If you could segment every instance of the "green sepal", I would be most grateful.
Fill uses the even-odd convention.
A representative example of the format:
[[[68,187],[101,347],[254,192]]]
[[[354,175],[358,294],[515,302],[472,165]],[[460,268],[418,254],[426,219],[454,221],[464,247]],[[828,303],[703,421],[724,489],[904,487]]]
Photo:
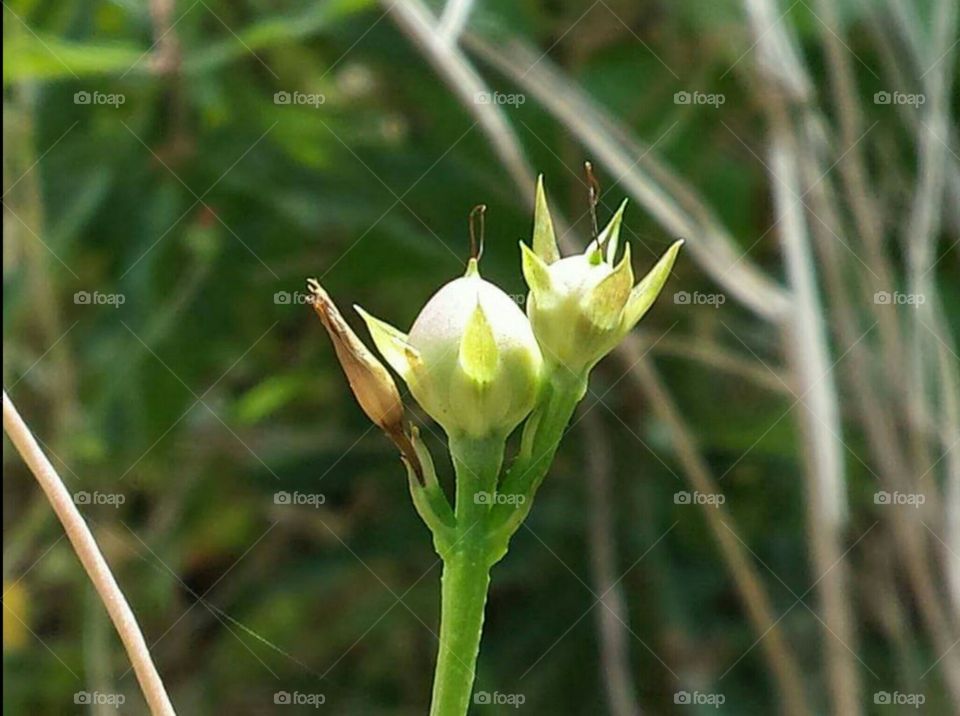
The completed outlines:
[[[459,348],[459,363],[464,372],[476,383],[485,384],[491,381],[496,375],[499,362],[499,351],[493,331],[481,305],[478,301],[464,329]]]
[[[553,223],[548,208],[543,185],[543,178],[541,174],[538,178],[536,193],[533,240],[533,251],[548,265],[560,259]]]
[[[423,476],[423,484],[420,484],[416,471],[407,459],[403,459],[407,472],[410,491],[417,512],[434,535],[438,552],[444,552],[455,536],[456,520],[452,509],[438,482],[432,458],[426,446],[420,438],[419,429],[412,425],[410,439],[421,465]]]
[[[623,330],[630,331],[645,314],[656,300],[669,276],[679,251],[684,242],[682,239],[675,242],[659,260],[653,268],[632,290],[624,310],[623,323]]]
[[[366,323],[374,343],[381,354],[390,365],[404,380],[409,382],[411,375],[420,362],[420,354],[408,343],[408,336],[391,325],[371,315],[358,305],[353,306]]]
[[[623,218],[628,199],[624,199],[606,227],[601,233],[598,239],[599,247],[606,247],[606,262],[613,266],[619,246],[619,241]]]
[[[610,330],[620,322],[624,307],[630,295],[633,284],[633,273],[631,263],[630,247],[628,243],[621,261],[610,274],[594,287],[586,297],[585,311],[593,324],[602,330]]]
[[[533,250],[521,241],[520,243],[522,258],[522,271],[527,284],[531,291],[537,295],[543,295],[549,292],[552,283],[547,263]]]

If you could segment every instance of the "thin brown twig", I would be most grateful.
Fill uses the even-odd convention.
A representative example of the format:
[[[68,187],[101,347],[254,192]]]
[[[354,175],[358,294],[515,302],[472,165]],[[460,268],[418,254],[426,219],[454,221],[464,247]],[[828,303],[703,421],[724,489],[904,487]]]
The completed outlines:
[[[876,390],[869,349],[862,341],[849,350],[844,366],[871,453],[885,489],[909,492],[911,470],[898,438],[894,412],[884,402],[886,397]],[[916,515],[900,509],[883,511],[891,526],[893,550],[904,566],[904,571],[931,643],[944,655],[944,669],[952,697],[957,704],[956,672],[955,659],[948,650],[950,643],[948,624],[937,593],[922,528]],[[860,333],[850,293],[845,282],[835,241],[829,227],[840,226],[836,207],[828,198],[832,193],[829,179],[822,181],[823,162],[818,160],[817,141],[807,136],[805,140],[806,151],[801,153],[804,177],[812,208],[827,223],[813,222],[813,226],[830,296],[834,306],[834,327],[839,338],[847,345],[852,345]],[[931,481],[922,481],[919,486],[923,490],[929,489],[932,494],[924,496],[930,504],[939,504]],[[808,134],[814,130],[808,126],[806,130]]]
[[[136,618],[90,530],[57,472],[37,443],[33,435],[5,391],[3,391],[3,425],[5,431],[42,489],[63,526],[67,536],[112,620],[122,640],[150,710],[156,716],[174,716],[175,712],[152,658]]]
[[[822,575],[816,586],[824,614],[823,647],[834,712],[838,716],[862,713],[862,698],[858,668],[854,654],[855,634],[848,596],[849,569],[841,544],[848,511],[838,402],[808,235],[800,194],[796,147],[791,129],[784,116],[778,116],[773,129],[770,168],[778,177],[772,182],[775,201],[782,217],[779,231],[789,282],[797,301],[793,318],[784,328],[784,341],[802,400],[797,401],[800,432],[807,448],[803,451],[807,490],[807,531],[810,543],[810,554],[816,573]]]
[[[863,259],[873,279],[861,281],[864,300],[878,322],[887,382],[898,396],[901,403],[909,409],[914,402],[909,390],[901,359],[904,354],[904,341],[894,314],[871,300],[876,290],[894,291],[895,274],[884,245],[883,228],[884,205],[877,197],[868,171],[861,140],[865,133],[865,124],[857,97],[850,50],[843,42],[837,31],[841,32],[834,3],[828,0],[818,0],[817,9],[821,18],[816,25],[825,49],[829,66],[828,81],[839,123],[839,141],[845,152],[837,166],[841,181],[864,253]],[[786,27],[780,25],[769,34],[775,38],[787,35]]]
[[[612,462],[609,440],[599,415],[589,411],[583,420],[588,448],[585,453],[589,477],[589,525],[588,540],[594,587],[594,591],[599,594],[604,608],[595,611],[598,622],[602,675],[611,716],[637,716],[641,713],[636,696],[636,690],[630,671],[627,631],[627,601],[616,571],[617,554],[612,476]]]
[[[799,664],[779,622],[774,616],[773,608],[767,591],[736,533],[737,521],[722,502],[702,510],[716,542],[718,550],[732,576],[750,624],[760,637],[758,648],[762,649],[776,686],[782,713],[797,716],[810,713]],[[657,418],[667,426],[677,458],[692,489],[704,495],[713,496],[721,494],[716,480],[679,408],[663,383],[637,335],[628,335],[618,354],[631,369],[636,387],[644,394]]]

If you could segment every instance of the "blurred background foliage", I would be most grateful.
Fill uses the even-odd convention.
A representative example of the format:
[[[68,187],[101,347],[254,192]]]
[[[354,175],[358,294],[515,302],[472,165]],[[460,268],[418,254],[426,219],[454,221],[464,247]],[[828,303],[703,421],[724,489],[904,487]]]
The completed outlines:
[[[408,497],[400,461],[355,406],[322,328],[302,300],[305,276],[319,276],[343,310],[355,302],[399,326],[407,326],[436,287],[461,272],[468,253],[467,214],[476,203],[488,204],[483,274],[523,300],[517,239],[530,237],[529,197],[519,192],[472,116],[380,4],[366,0],[244,2],[93,0],[83,3],[10,0],[4,4],[4,383],[74,491],[123,495],[124,504],[82,507],[130,599],[181,714],[273,713],[275,691],[322,693],[335,714],[425,713],[434,659],[439,565]],[[630,364],[605,360],[528,523],[495,573],[478,673],[478,690],[525,694],[525,713],[595,714],[607,710],[597,571],[601,544],[614,545],[617,590],[624,598],[626,659],[637,701],[650,713],[693,712],[673,702],[678,689],[725,694],[724,713],[770,713],[778,707],[763,656],[701,508],[675,504],[674,493],[687,488],[668,426],[625,375]],[[495,45],[520,36],[639,138],[708,203],[749,258],[778,281],[784,281],[764,149],[763,106],[752,84],[752,36],[740,4],[707,0],[577,3],[492,0],[473,7],[469,31]],[[642,325],[641,337],[716,478],[794,654],[814,713],[828,710],[820,626],[808,552],[803,465],[779,335],[730,298],[721,306],[676,304],[674,291],[717,293],[717,287],[685,252],[663,297]],[[4,712],[72,714],[77,690],[126,693],[129,714],[145,709],[112,628],[33,481],[4,444]],[[886,549],[878,534],[850,551],[859,668],[870,713],[872,692],[922,687],[930,714],[952,710],[936,672],[919,681],[940,654],[910,626],[919,618],[903,596],[906,640],[892,649],[885,602],[869,594],[907,591],[900,576],[878,581],[873,572]],[[587,196],[578,167],[591,156],[573,134],[528,94],[522,105],[503,107],[532,167],[545,174],[550,200],[587,235]],[[883,59],[859,30],[869,22],[868,2],[837,3],[863,102],[885,86],[873,70]],[[916,162],[898,124],[883,121],[870,159],[880,181],[910,188]],[[850,547],[876,519],[874,476],[865,461],[846,455]],[[633,202],[625,218],[637,272],[646,270],[675,237]],[[796,35],[817,83],[827,80],[818,16],[802,1],[777,11]],[[944,226],[936,273],[947,306],[960,305],[955,227]],[[599,165],[602,223],[625,195],[617,176]],[[720,108],[675,104],[677,90],[723,93]],[[274,504],[277,491],[324,494],[320,508]],[[275,103],[277,92],[322,94],[318,106]],[[524,91],[479,61],[492,92]],[[598,451],[610,457],[609,485],[599,486],[590,463]],[[82,92],[123,95],[122,105],[77,104]],[[124,297],[120,306],[76,302],[77,291]],[[864,439],[855,425],[845,437],[851,452],[862,455]],[[932,24],[933,3],[918,3],[920,26]],[[602,536],[589,534],[598,509]]]

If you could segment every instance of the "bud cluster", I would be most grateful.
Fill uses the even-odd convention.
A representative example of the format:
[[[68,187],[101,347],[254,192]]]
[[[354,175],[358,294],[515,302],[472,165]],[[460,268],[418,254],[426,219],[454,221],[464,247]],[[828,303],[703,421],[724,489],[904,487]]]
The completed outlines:
[[[399,390],[390,372],[351,329],[317,281],[308,281],[312,304],[327,329],[354,394],[369,418],[396,443],[410,471],[416,506],[436,534],[455,527],[462,517],[488,514],[514,529],[525,515],[575,407],[584,395],[590,369],[617,345],[653,305],[669,276],[682,242],[676,241],[642,280],[635,284],[629,244],[617,259],[626,201],[583,253],[561,258],[541,178],[536,189],[532,247],[521,242],[522,271],[529,288],[523,310],[515,299],[481,276],[477,256],[470,259],[465,274],[445,284],[427,301],[407,333],[355,306],[382,358],[406,384],[420,408],[445,430],[458,475],[458,499],[455,515],[438,484],[429,453],[406,418]],[[526,420],[520,453],[502,478],[498,480],[506,437]],[[469,481],[472,493],[461,502],[459,488]],[[472,499],[482,493],[490,499]]]
[[[435,548],[443,561],[440,640],[431,713],[466,714],[472,690],[490,568],[506,554],[509,542],[525,518],[578,403],[585,395],[589,370],[621,341],[651,307],[667,280],[682,242],[675,242],[651,271],[635,285],[629,245],[617,259],[624,204],[582,254],[561,258],[541,179],[537,184],[532,248],[521,242],[522,270],[530,291],[522,303],[479,275],[478,255],[470,259],[465,274],[443,285],[428,301],[406,333],[357,307],[382,358],[403,379],[420,408],[444,429],[456,478],[454,505],[440,485],[431,456],[416,427],[409,424],[394,376],[355,334],[317,281],[309,281],[310,301],[327,330],[355,396],[368,417],[396,443],[406,465],[413,504],[433,535]],[[518,453],[504,470],[506,439],[523,422]]]
[[[471,258],[465,275],[444,285],[424,306],[408,334],[358,308],[380,353],[404,380],[421,408],[451,435],[483,436],[490,434],[509,434],[533,410],[545,373],[559,369],[584,377],[597,361],[610,352],[647,312],[661,291],[683,242],[677,240],[649,273],[635,286],[629,244],[616,264],[625,201],[603,231],[582,254],[561,258],[541,179],[537,185],[532,248],[521,242],[522,270],[530,290],[526,302],[526,317],[511,296],[480,276],[477,258]],[[396,387],[386,371],[370,364],[376,361],[338,315],[331,317],[329,299],[314,281],[310,289],[327,310],[319,312],[329,330],[333,322],[352,349],[344,352],[343,341],[334,341],[355,392],[374,422],[390,432],[384,420],[395,425],[402,411]],[[356,380],[358,361],[370,380]]]

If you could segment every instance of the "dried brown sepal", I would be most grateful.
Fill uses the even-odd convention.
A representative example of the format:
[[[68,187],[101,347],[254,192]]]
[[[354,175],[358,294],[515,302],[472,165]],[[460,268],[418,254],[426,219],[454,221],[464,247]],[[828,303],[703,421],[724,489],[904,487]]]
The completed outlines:
[[[362,342],[345,321],[335,304],[316,279],[307,279],[307,285],[311,295],[311,304],[331,338],[338,359],[348,380],[351,389],[364,412],[395,444],[404,458],[413,468],[421,484],[424,482],[422,468],[419,458],[411,442],[404,420],[404,408],[395,382],[385,367]]]

